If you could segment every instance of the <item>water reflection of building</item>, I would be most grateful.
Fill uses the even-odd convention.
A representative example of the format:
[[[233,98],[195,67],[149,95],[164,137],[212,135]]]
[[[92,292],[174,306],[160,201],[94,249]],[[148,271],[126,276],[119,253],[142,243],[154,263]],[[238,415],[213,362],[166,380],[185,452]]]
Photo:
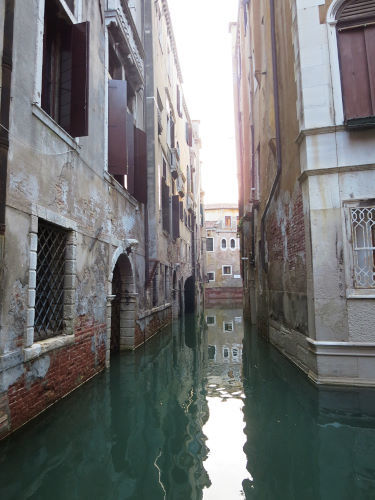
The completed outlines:
[[[256,332],[247,331],[244,342],[243,365],[245,401],[244,406],[245,432],[248,439],[244,448],[247,458],[247,467],[253,479],[244,483],[245,494],[250,498],[290,499],[294,498],[339,500],[355,498],[366,499],[374,498],[375,484],[375,391],[371,389],[352,389],[330,388],[318,389],[310,383],[272,347],[257,336]]]

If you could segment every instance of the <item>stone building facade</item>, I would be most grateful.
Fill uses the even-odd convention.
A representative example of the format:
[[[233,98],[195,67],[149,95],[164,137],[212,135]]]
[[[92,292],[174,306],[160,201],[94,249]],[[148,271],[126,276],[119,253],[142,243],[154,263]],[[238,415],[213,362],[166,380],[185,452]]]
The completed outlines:
[[[150,214],[159,213],[154,204],[160,190],[153,180],[159,173],[159,163],[150,158],[150,145],[158,134],[159,123],[147,108],[146,86],[152,75],[147,68],[151,58],[150,46],[159,44],[156,31],[152,40],[145,37],[146,13],[153,1],[136,0],[130,3],[122,0],[34,0],[19,3],[11,0],[0,4],[1,51],[3,55],[1,75],[0,130],[0,260],[0,438],[14,430],[109,365],[112,352],[136,348],[184,309],[184,303],[172,289],[173,271],[187,262],[179,253],[182,239],[197,242],[198,225],[185,226],[179,218],[174,228],[182,232],[165,245],[163,280],[157,279],[153,249],[160,227],[152,223]],[[184,131],[177,134],[184,149],[186,165],[196,162],[196,185],[199,186],[199,128],[189,119],[189,145]],[[191,251],[190,267],[179,275],[181,288],[199,266],[200,253]],[[200,191],[189,191],[194,211],[200,202]],[[161,72],[169,65],[166,54],[159,55],[158,66]],[[181,189],[188,195],[184,176]],[[183,104],[184,116],[188,117],[187,107]]]
[[[229,299],[241,301],[243,294],[242,283],[240,271],[240,258],[239,241],[237,232],[238,206],[234,204],[213,204],[205,206],[206,253],[206,279],[205,296],[208,301],[216,301],[222,299]]]
[[[371,61],[375,56],[374,32],[375,10],[373,1],[333,0],[264,0],[257,2],[239,2],[238,22],[233,25],[233,68],[239,185],[242,269],[247,307],[253,321],[277,348],[319,384],[375,385],[375,318],[374,313],[375,283],[374,279],[375,245],[374,217],[375,155],[374,107],[375,81]]]

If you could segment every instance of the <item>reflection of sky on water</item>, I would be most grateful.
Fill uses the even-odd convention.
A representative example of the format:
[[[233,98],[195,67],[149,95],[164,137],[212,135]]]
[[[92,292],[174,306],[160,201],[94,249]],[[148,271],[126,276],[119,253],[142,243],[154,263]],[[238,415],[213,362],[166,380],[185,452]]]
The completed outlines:
[[[206,309],[205,313],[207,326],[208,356],[207,383],[206,388],[209,413],[209,419],[203,427],[203,433],[207,438],[206,445],[209,450],[204,466],[210,479],[211,486],[203,491],[203,500],[239,499],[245,497],[241,483],[246,479],[252,480],[246,468],[247,459],[243,449],[246,442],[246,437],[244,432],[243,401],[244,396],[241,373],[243,328],[242,309],[229,309],[222,307]]]

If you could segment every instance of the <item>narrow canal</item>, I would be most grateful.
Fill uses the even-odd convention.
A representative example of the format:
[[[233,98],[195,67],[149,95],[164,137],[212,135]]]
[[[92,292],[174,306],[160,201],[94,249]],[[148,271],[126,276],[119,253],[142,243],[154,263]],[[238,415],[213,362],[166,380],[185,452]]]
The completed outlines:
[[[308,499],[375,499],[375,392],[370,390],[317,390],[294,367],[244,323],[241,308],[208,308],[201,317],[188,316],[165,329],[163,333],[135,352],[114,357],[109,371],[100,375],[0,444],[0,498],[22,500],[78,499],[189,500],[201,499],[232,500],[243,498],[275,500]]]

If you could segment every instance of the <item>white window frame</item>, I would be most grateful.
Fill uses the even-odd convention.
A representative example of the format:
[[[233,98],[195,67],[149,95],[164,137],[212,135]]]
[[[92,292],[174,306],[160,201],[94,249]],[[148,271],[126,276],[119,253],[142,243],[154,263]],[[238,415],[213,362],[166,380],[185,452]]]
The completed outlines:
[[[208,274],[212,273],[213,274],[213,278],[212,280],[208,279],[209,282],[215,282],[216,274],[214,271],[208,271],[207,274],[208,277]]]
[[[207,326],[216,326],[216,318],[215,314],[214,316],[211,316],[207,315],[206,318],[206,322]],[[213,318],[214,320],[214,322],[212,323],[208,323],[208,318]]]
[[[221,250],[225,250],[223,251],[227,250],[228,246],[228,243],[226,238],[221,238],[220,245]],[[223,241],[225,241],[225,247],[223,247]]]
[[[223,361],[228,362],[229,364],[230,358],[230,348],[226,346],[223,346],[222,349],[222,353]],[[228,354],[226,357],[224,354],[226,350]]]
[[[215,242],[213,237],[206,237],[206,252],[214,252],[215,250]],[[212,250],[208,250],[207,247],[207,241],[208,239],[212,239],[213,240],[212,244],[213,242],[212,246]]]
[[[222,265],[222,275],[225,276],[232,276],[233,272],[232,269],[232,265]],[[230,269],[230,273],[224,273],[224,269],[225,267],[229,267]]]
[[[234,325],[233,321],[223,321],[223,332],[226,333],[233,333],[234,331]],[[227,330],[226,327],[226,325],[231,325],[231,330]]]
[[[354,269],[354,262],[353,233],[351,215],[351,209],[356,208],[361,208],[374,207],[375,205],[373,198],[368,200],[351,200],[344,203],[342,210],[343,231],[344,239],[344,257],[345,267],[346,289],[346,296],[350,299],[375,299],[375,287],[371,288],[359,288],[355,286]]]
[[[230,238],[230,245],[229,247],[232,251],[237,249],[237,243],[236,238]],[[234,241],[234,247],[231,246],[231,242]]]

